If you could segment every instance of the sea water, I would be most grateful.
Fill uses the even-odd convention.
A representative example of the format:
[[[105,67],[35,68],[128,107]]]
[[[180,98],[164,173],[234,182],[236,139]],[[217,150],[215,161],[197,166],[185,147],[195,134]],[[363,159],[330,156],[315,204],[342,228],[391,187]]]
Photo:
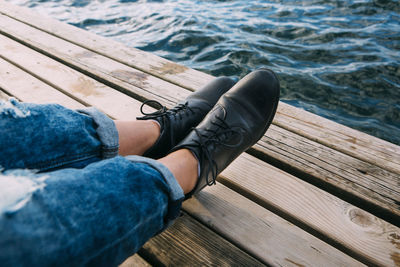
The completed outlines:
[[[239,78],[262,65],[272,69],[279,75],[281,83],[281,98],[285,102],[400,145],[400,4],[398,0],[282,0],[278,1],[224,0],[157,0],[92,0],[9,0],[9,2],[31,8],[35,11],[121,42],[127,45],[148,51],[171,60],[216,76],[223,75]]]

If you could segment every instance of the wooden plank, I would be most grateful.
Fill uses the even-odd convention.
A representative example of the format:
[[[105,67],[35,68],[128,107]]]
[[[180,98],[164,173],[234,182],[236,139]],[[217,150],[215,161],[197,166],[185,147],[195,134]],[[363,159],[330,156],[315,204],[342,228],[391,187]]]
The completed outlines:
[[[117,42],[95,35],[74,27],[37,14],[27,9],[14,6],[0,0],[0,12],[59,37],[138,69],[194,91],[212,79],[210,75],[183,67],[172,62],[133,48],[128,48]],[[278,114],[273,122],[284,128],[295,132],[299,132],[304,136],[320,143],[334,148],[342,152],[390,171],[400,173],[400,147],[393,144],[357,131],[323,118],[281,102],[278,108]]]
[[[368,264],[376,265],[395,266],[394,260],[400,260],[398,240],[400,236],[400,229],[376,217],[371,214],[348,203],[320,189],[298,179],[247,154],[243,154],[228,167],[221,175],[221,181],[225,184],[256,202],[320,237],[324,240]],[[207,217],[207,221],[215,227],[219,224],[223,229],[231,218],[222,218],[218,216],[214,221]],[[208,211],[218,202],[218,200],[202,200]],[[194,208],[191,213],[199,213],[198,209]],[[233,201],[232,197],[225,196],[224,198]],[[235,229],[240,228],[238,225]],[[247,207],[243,204],[243,208]]]
[[[296,266],[357,266],[361,264],[353,260],[343,253],[337,250],[287,221],[233,191],[228,189],[224,185],[218,184],[214,186],[206,188],[196,196],[184,202],[183,206],[186,211],[238,246],[254,255],[268,264],[274,266],[298,265]],[[263,171],[268,172],[268,168]]]
[[[264,264],[248,255],[230,243],[218,236],[206,227],[190,218],[188,215],[183,215],[175,221],[175,223],[166,231],[148,241],[138,253],[145,258],[155,266],[265,266]]]
[[[93,49],[96,53],[104,55],[117,61],[126,64],[144,72],[171,82],[176,84],[181,87],[186,87],[187,81],[192,81],[191,88],[199,88],[203,86],[205,82],[213,78],[212,76],[175,63],[165,59],[160,60],[159,56],[134,48],[130,48],[120,43],[107,38],[101,37],[70,25],[53,20],[22,7],[17,7],[4,1],[0,0],[0,12],[8,15],[35,27],[57,36],[70,42],[89,49]],[[83,41],[78,38],[79,35],[85,39]]]
[[[334,193],[349,202],[354,203],[387,220],[395,224],[400,225],[400,198],[399,175],[390,172],[322,145],[318,143],[295,134],[282,128],[272,125],[268,131],[267,136],[264,136],[253,148],[252,154],[297,176],[301,176],[305,180]]]
[[[288,259],[285,255],[290,255],[290,260],[292,261],[308,263],[306,265],[311,265],[315,262],[327,264],[326,261],[330,262],[339,263],[342,265],[347,265],[354,262],[353,260],[342,253],[322,242],[298,228],[290,224],[290,226],[282,230],[281,224],[285,224],[284,220],[280,219],[274,222],[269,222],[267,227],[264,223],[258,225],[256,236],[260,236],[262,238],[256,239],[251,243],[250,250],[262,247],[276,247],[277,245],[281,248],[274,253],[270,251],[268,254],[260,253],[266,262],[279,262],[285,265]],[[293,251],[297,251],[298,255],[292,255],[293,247],[287,246],[286,242],[294,237],[296,235],[296,244],[312,243],[313,247],[306,247],[300,246]],[[58,66],[55,72],[51,72],[52,76],[58,76],[57,72],[62,73],[65,80],[70,80],[75,78],[76,73],[63,70],[62,66]],[[267,231],[271,226],[275,229],[274,239],[266,246],[265,239],[266,235],[260,235],[260,233],[270,233]],[[223,207],[217,212],[220,213],[229,215],[232,220],[238,213],[238,210],[230,210]],[[251,221],[257,221],[261,220],[258,216],[248,217],[249,222],[246,223],[251,225]],[[124,110],[120,110],[115,116],[117,118],[124,116]],[[48,71],[39,71],[42,75],[46,76],[45,80],[51,79],[51,77],[47,77]],[[103,106],[104,109],[107,113],[108,109],[113,110],[113,107],[107,106]],[[89,102],[85,99],[90,96],[82,96],[82,102]],[[250,202],[245,205],[250,208],[255,204]],[[235,193],[235,198],[244,198]],[[269,212],[261,208],[271,216],[276,216]],[[99,98],[109,97],[106,95],[100,95]],[[44,65],[41,58],[39,65]],[[245,220],[241,219],[240,223],[246,222]],[[23,56],[25,54],[18,50],[18,54],[21,52]],[[47,86],[44,90],[49,90]],[[318,251],[313,248],[318,248]]]
[[[347,154],[351,156],[378,166],[389,171],[400,174],[400,147],[383,140],[371,136],[361,132],[339,124],[306,111],[294,108],[288,105],[282,105],[278,110],[278,116],[276,117],[275,124],[319,143]]]
[[[151,98],[165,103],[169,107],[173,106],[178,100],[186,97],[190,92],[182,88],[170,83],[132,68],[103,56],[50,35],[21,23],[6,16],[0,14],[0,33],[4,34],[13,39],[19,35],[26,41],[24,44],[30,46],[41,53],[54,58],[84,73],[97,79],[102,82],[136,98],[142,100]],[[10,29],[14,28],[16,32],[10,35],[3,30]],[[163,88],[167,93],[160,95],[157,88]]]
[[[159,80],[155,79],[146,78],[146,82],[139,82],[144,89],[139,89],[135,86],[131,86],[128,76],[115,78],[113,75],[117,73],[121,73],[120,68],[124,68],[122,73],[132,73],[131,69],[126,66],[108,59],[59,39],[21,23],[4,16],[0,16],[0,28],[17,35],[19,39],[29,43],[31,45],[37,47],[44,53],[48,50],[56,57],[72,65],[78,65],[81,70],[90,72],[99,79],[104,80],[114,80],[113,85],[121,90],[125,90],[122,86],[126,86],[128,91],[133,92],[135,96],[146,98],[152,96],[163,104],[169,106],[180,100],[190,92],[180,88],[172,87],[166,83],[161,84]],[[374,192],[375,188],[368,187],[356,193],[356,198],[362,197],[362,201],[369,203],[366,208],[382,206],[383,208],[374,214],[391,219],[391,212],[396,213],[394,218],[399,218],[400,210],[383,201],[376,203],[380,193],[385,197],[385,192]],[[324,176],[314,177],[324,183],[334,181],[325,177],[329,176],[338,177],[345,180],[338,182],[336,181],[329,184],[334,189],[330,192],[342,193],[345,188],[345,194],[351,194],[357,189],[364,188],[357,185],[345,186],[338,186],[344,183],[348,183],[348,179],[341,174],[342,170],[337,168],[331,168]],[[309,175],[309,168],[314,173],[319,173],[319,165],[315,165],[313,161],[312,164],[301,166],[300,171],[305,172],[305,175]],[[358,179],[353,179],[353,181],[364,181],[363,173],[357,170],[351,174]],[[299,155],[299,150],[294,144],[294,147],[286,146],[289,151],[285,152],[290,154]],[[386,172],[390,177],[390,181],[399,181],[399,175]],[[323,151],[326,147],[320,146],[312,146],[317,149],[316,153],[325,154],[330,154]],[[284,159],[286,166],[290,166],[291,160],[285,160],[285,157],[279,157]],[[262,153],[269,154],[268,149],[264,149]],[[370,169],[374,169],[373,165],[365,165]],[[365,194],[365,190],[369,190],[372,192]],[[337,157],[341,157],[341,153],[337,153]],[[395,199],[389,195],[388,199]],[[159,96],[167,96],[165,99]],[[397,182],[396,188],[400,188]],[[351,196],[347,200],[352,201]],[[262,145],[257,148],[263,148]],[[285,138],[283,135],[280,139]],[[374,208],[370,211],[374,212]]]
[[[109,87],[66,66],[16,42],[4,36],[0,35],[0,57],[10,62],[14,65],[54,88],[82,103],[87,106],[92,105],[100,110],[104,107],[108,107],[108,114],[113,117],[118,116],[124,119],[134,119],[139,113],[140,102],[123,94]]]
[[[84,107],[84,105],[69,97],[45,83],[32,76],[26,72],[6,61],[0,58],[0,88],[22,101],[28,101],[32,103],[42,104],[51,102],[58,103],[63,103],[64,106],[72,109],[76,109]]]

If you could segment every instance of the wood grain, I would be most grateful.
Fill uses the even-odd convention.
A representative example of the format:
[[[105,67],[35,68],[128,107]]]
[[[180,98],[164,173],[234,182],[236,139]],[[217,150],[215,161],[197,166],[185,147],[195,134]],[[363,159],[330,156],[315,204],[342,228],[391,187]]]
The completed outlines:
[[[101,110],[106,106],[108,107],[108,114],[112,117],[118,116],[122,119],[134,119],[139,113],[140,102],[99,82],[35,51],[24,46],[0,34],[0,57],[4,59],[38,79],[81,103],[87,106],[93,106]]]
[[[306,266],[359,266],[361,263],[351,260],[345,254],[323,242],[289,222],[231,190],[220,184],[215,185],[217,186],[208,187],[191,199],[185,202],[183,206],[186,211],[225,237],[233,243],[250,252],[258,258],[273,266],[285,266],[289,265]],[[269,172],[265,168],[263,172]]]
[[[400,236],[400,229],[376,217],[371,214],[344,201],[320,189],[298,179],[248,154],[243,154],[228,167],[221,175],[221,181],[252,200],[282,216],[320,237],[335,246],[370,265],[396,266],[395,260],[400,260],[396,255],[399,251],[398,240]]]
[[[52,102],[55,103],[63,103],[64,106],[72,109],[76,109],[84,107],[84,105],[69,97],[45,83],[34,77],[12,64],[0,58],[0,87],[9,94],[22,101],[28,101],[32,103],[43,104]]]
[[[153,99],[165,103],[169,108],[173,105],[180,99],[184,98],[190,93],[189,91],[170,83],[127,66],[116,61],[86,49],[50,35],[0,14],[0,32],[11,38],[18,38],[19,41],[33,48],[46,56],[51,57],[97,80],[134,97],[141,100],[148,99]],[[166,93],[161,95],[157,93],[159,88],[163,88]],[[6,29],[12,30],[12,34],[7,34]]]
[[[251,153],[262,159],[291,173],[305,180],[333,193],[349,202],[354,203],[387,220],[395,224],[400,225],[400,175],[396,174],[342,153],[279,127],[272,125],[265,136],[254,146]]]
[[[376,165],[382,168],[395,173],[400,174],[400,147],[378,138],[373,137],[361,132],[339,124],[306,111],[295,109],[288,105],[280,105],[275,121],[276,125],[296,133],[314,141],[366,162]]]
[[[212,76],[175,63],[175,62],[163,59],[155,55],[135,48],[129,47],[108,38],[105,38],[78,28],[49,18],[43,15],[35,13],[23,7],[17,7],[2,0],[0,1],[0,12],[15,18],[28,24],[66,40],[70,42],[89,49],[130,66],[147,73],[185,88],[189,81],[193,82],[190,87],[195,88],[199,88],[203,86],[205,81],[212,79]],[[84,36],[84,40],[80,39],[78,35]]]
[[[217,235],[201,224],[192,219],[187,215],[178,218],[172,226],[166,231],[148,241],[138,253],[149,260],[150,263],[153,258],[153,264],[157,266],[163,265],[166,266],[265,266],[264,264],[248,255],[233,245]]]
[[[15,6],[0,0],[0,12],[54,35],[125,64],[183,87],[192,90],[197,90],[212,79],[212,76],[182,66],[137,49],[127,47],[117,42],[96,35],[35,13],[27,9]],[[281,102],[278,108],[278,114],[273,122],[284,128],[293,131],[313,140],[359,159],[396,173],[400,174],[400,150],[398,146],[323,118]]]

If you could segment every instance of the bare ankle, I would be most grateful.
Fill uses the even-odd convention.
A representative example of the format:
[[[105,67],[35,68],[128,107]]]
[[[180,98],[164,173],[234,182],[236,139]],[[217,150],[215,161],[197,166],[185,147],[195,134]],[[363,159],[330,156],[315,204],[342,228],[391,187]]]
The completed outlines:
[[[184,192],[186,194],[192,191],[197,183],[198,175],[198,162],[196,158],[190,150],[186,149],[182,149],[174,152],[159,160],[162,163],[171,171],[180,185]]]
[[[119,143],[120,147],[119,152],[120,155],[141,155],[151,147],[157,140],[160,135],[160,127],[158,123],[154,121],[115,121],[115,124],[118,131],[119,137]]]

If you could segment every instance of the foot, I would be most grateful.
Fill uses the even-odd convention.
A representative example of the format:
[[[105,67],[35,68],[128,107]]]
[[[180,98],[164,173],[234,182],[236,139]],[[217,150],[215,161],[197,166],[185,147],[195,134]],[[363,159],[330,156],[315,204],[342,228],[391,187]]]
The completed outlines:
[[[174,151],[185,148],[190,150],[198,159],[200,166],[200,173],[195,187],[190,193],[186,194],[186,198],[190,197],[206,186],[215,184],[216,177],[223,170],[236,158],[243,152],[256,143],[263,135],[271,123],[276,111],[279,100],[279,82],[274,73],[270,70],[262,68],[251,73],[246,76],[221,97],[213,109],[196,128],[191,131],[186,138],[179,143],[173,150]]]
[[[141,111],[145,116],[136,118],[139,120],[156,120],[160,125],[160,136],[153,146],[148,149],[142,156],[158,159],[167,155],[169,151],[187,135],[193,127],[197,126],[202,121],[205,116],[213,107],[220,97],[234,85],[234,81],[226,77],[221,77],[214,80],[201,89],[189,95],[187,99],[180,103],[172,109],[168,109],[157,102],[152,100],[146,102],[141,106]],[[153,113],[147,114],[143,112],[143,106],[151,102],[160,105],[161,109]]]

